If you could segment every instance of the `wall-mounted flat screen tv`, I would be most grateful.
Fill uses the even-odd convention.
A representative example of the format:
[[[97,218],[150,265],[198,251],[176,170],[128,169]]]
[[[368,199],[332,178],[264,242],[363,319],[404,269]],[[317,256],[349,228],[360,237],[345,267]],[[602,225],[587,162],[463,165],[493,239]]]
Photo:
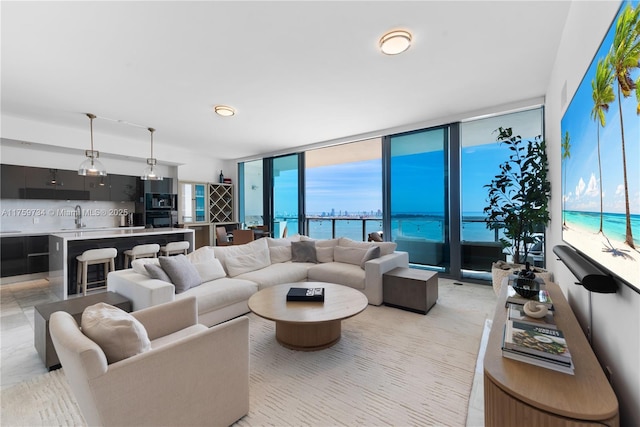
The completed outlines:
[[[628,1],[623,2],[564,114],[561,124],[562,138],[562,218],[563,240],[577,251],[640,292],[640,66],[639,1]]]

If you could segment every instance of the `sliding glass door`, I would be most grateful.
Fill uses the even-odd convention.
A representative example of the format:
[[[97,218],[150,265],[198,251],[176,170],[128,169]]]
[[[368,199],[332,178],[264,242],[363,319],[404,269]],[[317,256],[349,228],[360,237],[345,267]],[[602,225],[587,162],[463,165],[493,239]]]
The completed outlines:
[[[271,228],[273,237],[278,238],[285,237],[289,234],[294,234],[299,232],[300,177],[299,170],[299,153],[287,156],[272,158],[272,198],[273,202],[272,209],[272,221]]]
[[[511,261],[511,249],[504,249],[500,239],[505,237],[502,230],[491,230],[486,227],[484,209],[487,205],[488,190],[484,187],[500,172],[499,165],[508,159],[512,152],[496,141],[498,128],[513,128],[513,135],[519,135],[526,140],[531,140],[535,137],[543,134],[543,112],[542,107],[530,110],[464,122],[460,124],[460,159],[461,241],[462,277],[479,278],[489,277],[482,273],[491,271],[492,263],[498,260]],[[544,230],[539,230],[538,241],[530,246],[530,260],[533,265],[544,266]]]
[[[410,263],[420,264],[437,268],[442,271],[448,271],[449,262],[448,245],[448,195],[447,168],[448,129],[444,127],[390,136],[390,215],[391,233],[390,240],[397,243],[397,251],[408,251]]]

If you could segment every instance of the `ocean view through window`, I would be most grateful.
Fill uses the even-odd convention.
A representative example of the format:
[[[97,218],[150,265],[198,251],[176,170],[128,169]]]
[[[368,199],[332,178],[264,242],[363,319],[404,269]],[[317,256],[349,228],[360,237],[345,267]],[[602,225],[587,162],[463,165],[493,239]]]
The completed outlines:
[[[307,150],[301,153],[264,159],[273,165],[268,174],[271,178],[271,202],[264,201],[265,214],[272,222],[274,237],[282,237],[284,229],[291,235],[301,232],[315,239],[345,237],[358,241],[367,240],[369,233],[384,231],[383,240],[396,242],[397,250],[409,252],[410,263],[459,277],[487,279],[493,262],[500,259],[509,260],[509,254],[501,245],[502,230],[491,230],[486,227],[484,210],[487,194],[486,186],[499,170],[499,164],[509,157],[509,150],[496,141],[496,128],[511,127],[526,140],[543,133],[543,107],[532,107],[531,109],[399,134]],[[259,182],[259,174],[247,167],[247,178],[244,183],[244,193],[259,193],[249,181]],[[256,202],[246,213],[247,225],[250,217],[257,221],[259,208]],[[544,267],[544,248],[529,261]],[[544,247],[544,230],[540,230],[540,246]]]

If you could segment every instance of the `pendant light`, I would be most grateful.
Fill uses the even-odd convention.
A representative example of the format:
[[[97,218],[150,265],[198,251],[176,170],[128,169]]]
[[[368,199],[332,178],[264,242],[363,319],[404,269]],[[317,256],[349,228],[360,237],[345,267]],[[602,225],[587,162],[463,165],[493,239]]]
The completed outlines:
[[[153,128],[147,128],[150,132],[151,136],[151,157],[146,160],[148,166],[147,167],[144,172],[144,175],[140,177],[143,180],[163,180],[163,177],[157,174],[155,168],[154,168],[158,161],[153,157],[153,134],[156,130]]]
[[[85,176],[108,176],[105,168],[99,160],[97,160],[99,157],[99,151],[94,151],[93,138],[93,120],[97,117],[94,115],[86,112],[86,116],[90,118],[91,146],[91,150],[85,150],[85,154],[87,158],[83,161],[79,167],[78,171],[78,175]]]

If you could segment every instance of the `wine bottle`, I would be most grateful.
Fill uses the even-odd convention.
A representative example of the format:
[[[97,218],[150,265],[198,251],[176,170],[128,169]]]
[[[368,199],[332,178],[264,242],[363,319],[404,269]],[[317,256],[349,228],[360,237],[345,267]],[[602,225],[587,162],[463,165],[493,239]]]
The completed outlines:
[[[222,169],[219,176],[219,183],[223,183],[224,181],[224,177]]]

